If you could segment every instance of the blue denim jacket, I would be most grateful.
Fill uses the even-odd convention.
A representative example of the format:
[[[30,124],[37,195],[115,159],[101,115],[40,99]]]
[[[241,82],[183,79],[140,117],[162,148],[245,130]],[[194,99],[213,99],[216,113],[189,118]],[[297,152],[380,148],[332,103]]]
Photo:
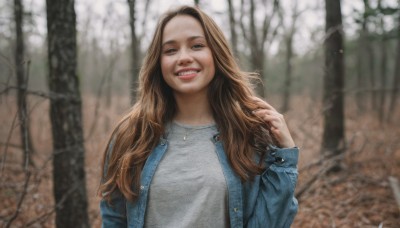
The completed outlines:
[[[269,148],[269,152],[265,159],[266,169],[262,175],[255,176],[254,180],[243,183],[230,167],[229,162],[223,148],[223,145],[215,135],[213,141],[216,147],[216,152],[220,161],[227,184],[228,192],[228,205],[230,221],[230,227],[237,228],[245,227],[256,228],[284,228],[289,227],[293,221],[298,209],[298,205],[297,201],[294,197],[294,190],[296,185],[298,173],[297,170],[298,152],[298,148],[288,148],[282,149],[274,147]],[[103,227],[127,227],[142,228],[144,225],[144,221],[150,184],[157,167],[168,147],[168,141],[162,138],[159,143],[149,156],[142,171],[139,198],[133,203],[125,200],[121,193],[115,192],[111,198],[111,205],[101,199],[100,206]]]

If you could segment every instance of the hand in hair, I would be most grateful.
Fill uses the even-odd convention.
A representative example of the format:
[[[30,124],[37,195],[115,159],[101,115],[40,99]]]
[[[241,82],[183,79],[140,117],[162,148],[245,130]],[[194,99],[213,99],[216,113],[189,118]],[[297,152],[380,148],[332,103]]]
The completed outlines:
[[[295,146],[295,144],[286,123],[284,116],[280,113],[273,107],[265,101],[257,97],[253,97],[253,99],[257,105],[258,109],[253,111],[254,114],[265,121],[270,126],[270,130],[280,145],[276,145],[282,148],[291,148]]]

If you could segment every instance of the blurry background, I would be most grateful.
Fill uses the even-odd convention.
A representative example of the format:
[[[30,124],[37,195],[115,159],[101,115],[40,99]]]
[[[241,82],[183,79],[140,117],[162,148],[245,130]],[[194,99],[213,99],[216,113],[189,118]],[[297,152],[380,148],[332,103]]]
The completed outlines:
[[[335,7],[325,7],[328,1],[254,0],[182,1],[150,0],[59,0],[52,3],[65,2],[74,6],[76,15],[76,26],[72,23],[64,26],[75,26],[77,30],[76,38],[77,76],[82,104],[83,149],[79,149],[79,157],[85,157],[84,167],[88,217],[85,226],[100,227],[100,219],[96,191],[99,183],[101,157],[113,127],[130,107],[135,98],[136,77],[159,16],[168,9],[184,4],[192,5],[197,4],[219,24],[230,42],[242,69],[259,72],[264,85],[257,87],[257,92],[284,114],[297,144],[301,149],[299,165],[300,177],[296,193],[300,203],[300,210],[292,227],[400,227],[400,206],[396,199],[396,181],[400,176],[399,110],[400,64],[400,0],[365,0],[341,1],[341,14],[335,14]],[[59,152],[53,144],[55,129],[51,122],[49,106],[56,96],[49,86],[48,36],[46,2],[41,0],[0,0],[0,202],[0,225],[7,227],[56,227],[56,215],[65,202],[73,201],[68,192],[54,200],[53,183],[54,170],[64,168],[51,161]],[[328,12],[341,17],[341,24],[329,28],[325,16]],[[325,59],[338,57],[341,63],[331,69]],[[323,45],[333,40],[342,40],[336,46]],[[333,102],[339,97],[344,100],[342,104]],[[329,47],[336,47],[330,56]],[[17,50],[22,43],[23,53]],[[63,182],[64,187],[73,184]],[[66,45],[65,54],[70,49]]]

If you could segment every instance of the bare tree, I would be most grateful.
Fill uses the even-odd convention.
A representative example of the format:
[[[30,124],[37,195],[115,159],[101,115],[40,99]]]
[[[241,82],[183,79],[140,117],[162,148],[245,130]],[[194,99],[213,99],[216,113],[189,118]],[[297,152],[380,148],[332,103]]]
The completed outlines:
[[[245,6],[244,0],[241,0],[241,7],[240,24],[243,36],[250,49],[250,61],[252,70],[256,70],[260,71],[261,81],[262,83],[264,81],[265,73],[264,67],[266,56],[266,48],[268,39],[271,42],[274,38],[280,25],[280,23],[273,25],[272,21],[275,17],[275,14],[279,5],[279,0],[264,1],[256,6],[255,0],[250,0],[250,5],[248,14],[249,18],[247,27],[243,22],[245,14],[244,10]],[[269,13],[266,11],[263,12],[263,17],[261,28],[258,28],[257,24],[256,15],[256,8],[269,8],[272,3],[271,11]],[[257,84],[256,92],[261,96],[265,96],[264,88],[261,82]]]
[[[340,147],[341,143],[344,143],[344,97],[343,93],[344,85],[344,59],[343,55],[344,51],[342,32],[342,18],[340,1],[334,0],[325,0],[326,16],[326,28],[325,26],[326,37],[324,45],[325,53],[325,60],[324,91],[323,101],[324,111],[324,129],[322,145],[322,151],[330,155],[343,152],[343,151]]]
[[[230,27],[231,43],[234,54],[238,57],[237,42],[237,34],[236,29],[235,12],[234,7],[232,1],[233,0],[227,0],[229,9],[229,17]]]
[[[398,17],[397,28],[397,47],[395,63],[394,67],[395,67],[394,73],[392,86],[393,90],[392,90],[390,103],[389,108],[389,118],[390,120],[393,116],[394,111],[395,112],[397,107],[396,104],[398,93],[398,91],[400,87],[400,16]],[[398,9],[400,12],[400,0],[398,2]]]
[[[283,103],[281,111],[283,112],[287,112],[289,110],[291,93],[292,74],[293,50],[293,42],[294,36],[296,32],[296,26],[297,20],[300,15],[303,12],[299,12],[298,7],[298,3],[299,2],[295,1],[291,10],[292,13],[291,18],[291,22],[289,28],[285,28],[284,35],[284,40],[286,48],[286,54],[285,65],[286,63],[285,72],[286,70],[285,75],[284,85],[283,92],[284,90],[283,97]],[[282,21],[283,19],[283,15],[281,11],[280,10],[280,15]]]
[[[81,99],[79,87],[79,80],[77,76],[76,19],[74,4],[74,0],[46,0],[48,40],[49,87],[50,92],[61,96],[50,98],[50,117],[52,125],[53,145],[54,152],[53,155],[53,175],[54,195],[56,204],[59,205],[56,209],[56,227],[89,227],[87,208],[88,207],[84,166],[84,147],[83,143]]]
[[[355,94],[357,106],[359,114],[360,114],[364,113],[365,109],[365,97],[362,93],[362,89],[365,89],[365,75],[368,73],[364,70],[366,69],[365,62],[365,54],[366,56],[365,47],[370,44],[368,44],[367,37],[368,32],[367,27],[367,20],[366,7],[364,7],[364,11],[361,18],[360,17],[360,22],[361,26],[358,39],[357,54],[356,70],[357,80],[357,85],[356,94]]]
[[[381,27],[380,46],[381,55],[380,64],[380,84],[381,88],[378,106],[377,112],[378,111],[379,120],[382,124],[385,113],[383,112],[385,111],[386,91],[385,92],[387,77],[387,48],[386,41],[387,43],[386,34],[384,21],[384,17],[381,13],[380,18],[380,29]],[[378,8],[381,8],[381,0],[379,0],[378,3]]]
[[[369,79],[369,85],[372,92],[371,100],[372,108],[376,109],[377,107],[377,92],[374,88],[376,87],[375,72],[375,53],[373,47],[373,39],[370,38],[368,29],[367,26],[365,31],[367,36],[367,42],[365,42],[365,47],[363,47],[366,51],[367,62]],[[369,18],[371,14],[372,9],[370,5],[369,0],[363,0],[365,9],[364,12],[364,17],[365,23],[368,23]]]
[[[29,124],[29,117],[27,109],[26,90],[28,86],[28,77],[25,76],[25,72],[24,47],[23,24],[23,5],[21,0],[14,0],[14,14],[16,26],[15,28],[16,32],[16,41],[15,60],[16,72],[17,84],[21,89],[17,91],[18,114],[20,125],[21,144],[24,149],[24,153],[23,168],[28,164],[33,164],[31,157],[33,150]]]
[[[375,72],[375,62],[374,39],[372,39],[372,33],[371,33],[368,25],[370,24],[373,15],[374,9],[371,8],[369,0],[363,0],[364,8],[358,20],[360,27],[357,49],[356,69],[357,79],[357,86],[355,94],[357,107],[359,114],[365,113],[366,105],[366,99],[365,92],[369,90],[372,92],[367,96],[372,99],[370,99],[372,108],[377,108],[377,92],[375,91],[376,87]]]
[[[138,76],[140,68],[140,52],[138,36],[137,37],[136,31],[135,20],[136,22],[135,8],[136,0],[127,0],[129,7],[130,18],[131,38],[131,74],[132,72],[131,79],[131,86],[130,90],[131,94],[131,104],[135,103],[136,99],[136,91],[138,80]]]

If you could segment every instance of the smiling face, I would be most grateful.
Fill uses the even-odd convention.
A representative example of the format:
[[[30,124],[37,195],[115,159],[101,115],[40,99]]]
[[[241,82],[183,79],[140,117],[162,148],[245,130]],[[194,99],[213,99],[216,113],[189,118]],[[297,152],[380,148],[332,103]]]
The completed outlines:
[[[203,28],[198,20],[191,16],[185,15],[178,15],[171,19],[166,25],[163,32],[162,39],[161,68],[163,77],[166,82],[173,90],[175,95],[206,94],[208,86],[215,74],[215,69],[213,57],[204,34]]]

